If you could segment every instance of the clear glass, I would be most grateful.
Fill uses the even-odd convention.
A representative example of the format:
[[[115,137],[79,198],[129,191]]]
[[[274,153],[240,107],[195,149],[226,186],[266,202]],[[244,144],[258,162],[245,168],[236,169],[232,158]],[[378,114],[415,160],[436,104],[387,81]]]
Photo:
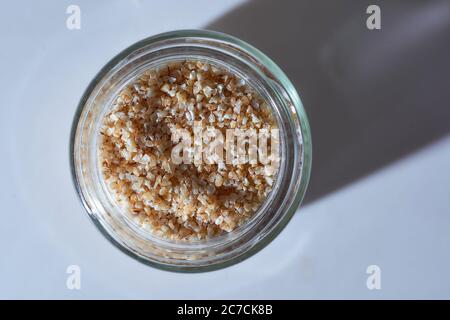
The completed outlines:
[[[248,44],[234,37],[216,32],[197,30],[181,30],[162,34],[145,39],[124,50],[109,62],[96,76],[86,90],[79,104],[72,128],[70,157],[74,182],[80,198],[90,217],[101,232],[114,244],[125,253],[149,265],[171,271],[196,272],[213,270],[231,265],[243,260],[260,250],[279,234],[293,215],[303,199],[309,179],[311,164],[311,142],[309,124],[300,99],[293,85],[276,64],[261,52]],[[102,179],[102,175],[98,163],[98,132],[103,117],[111,106],[114,98],[122,88],[147,69],[165,62],[185,59],[204,60],[219,64],[241,75],[269,102],[272,107],[280,129],[280,151],[281,155],[279,172],[273,190],[252,219],[232,232],[211,239],[186,242],[176,242],[155,237],[135,223],[130,215],[124,214],[113,201]]]

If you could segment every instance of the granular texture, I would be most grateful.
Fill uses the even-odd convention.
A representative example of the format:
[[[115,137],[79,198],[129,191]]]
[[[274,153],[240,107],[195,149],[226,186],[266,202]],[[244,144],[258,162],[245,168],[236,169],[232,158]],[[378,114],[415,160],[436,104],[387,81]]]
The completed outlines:
[[[206,239],[235,229],[252,217],[267,197],[275,182],[278,166],[256,163],[188,163],[174,164],[171,157],[173,148],[178,144],[172,140],[175,130],[184,129],[193,134],[194,123],[199,123],[207,129],[215,128],[225,134],[226,129],[254,129],[261,133],[268,133],[277,126],[268,104],[245,81],[224,68],[202,61],[183,61],[172,63],[145,71],[142,75],[124,88],[116,98],[110,111],[105,115],[100,132],[99,161],[107,187],[115,200],[122,208],[132,214],[155,235],[174,240]]]

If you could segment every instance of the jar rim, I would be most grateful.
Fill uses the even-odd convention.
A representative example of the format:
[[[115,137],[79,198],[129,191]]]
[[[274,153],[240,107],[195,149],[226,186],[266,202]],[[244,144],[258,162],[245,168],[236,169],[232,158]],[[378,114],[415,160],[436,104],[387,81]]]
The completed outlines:
[[[80,101],[73,120],[70,143],[70,162],[73,181],[77,192],[83,204],[91,219],[104,236],[124,253],[144,263],[164,270],[184,272],[196,272],[217,270],[237,263],[251,256],[269,244],[284,228],[290,220],[303,199],[309,181],[311,166],[311,140],[308,120],[299,96],[293,85],[284,73],[272,60],[259,50],[239,39],[229,35],[213,31],[201,30],[180,30],[160,34],[146,38],[128,47],[113,58],[98,72],[85,91]],[[174,39],[192,39],[192,38],[218,41],[223,44],[236,47],[255,59],[274,77],[278,85],[285,90],[294,109],[293,112],[298,118],[301,140],[301,171],[299,177],[300,181],[297,190],[286,211],[270,232],[244,252],[227,260],[208,265],[190,266],[165,264],[147,259],[126,247],[110,234],[96,216],[84,195],[78,176],[75,157],[77,140],[77,131],[82,113],[93,91],[103,78],[122,61],[138,50],[151,44]]]

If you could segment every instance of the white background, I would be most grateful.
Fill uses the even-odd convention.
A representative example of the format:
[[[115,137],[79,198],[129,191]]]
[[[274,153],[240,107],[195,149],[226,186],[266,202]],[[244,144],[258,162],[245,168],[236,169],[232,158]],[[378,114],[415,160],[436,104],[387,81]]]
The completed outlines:
[[[240,5],[242,1],[167,1],[27,1],[12,1],[1,5],[0,21],[1,155],[0,197],[2,204],[0,230],[0,298],[227,298],[450,298],[450,137],[443,135],[355,180],[302,206],[284,231],[266,248],[246,261],[223,270],[200,274],[179,274],[157,270],[135,261],[112,246],[98,231],[85,213],[73,188],[69,164],[69,137],[72,118],[83,91],[99,69],[118,52],[140,39],[165,31],[189,28],[201,28]],[[65,10],[70,3],[81,6],[81,30],[67,30]],[[66,285],[66,267],[72,264],[81,266],[81,290],[67,290]],[[381,290],[368,290],[366,286],[366,267],[374,264],[381,268]],[[365,12],[361,12],[362,24],[364,28]]]

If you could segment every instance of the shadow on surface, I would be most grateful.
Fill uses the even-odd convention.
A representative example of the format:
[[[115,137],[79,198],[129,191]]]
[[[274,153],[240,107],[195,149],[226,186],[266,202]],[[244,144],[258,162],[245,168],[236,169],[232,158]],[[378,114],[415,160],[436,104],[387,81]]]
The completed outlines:
[[[205,28],[234,35],[252,44],[270,56],[287,74],[298,90],[308,114],[312,131],[313,151],[313,166],[310,186],[305,199],[308,203],[325,195],[449,133],[450,129],[450,14],[450,2],[446,1],[347,1],[287,1],[253,0],[235,9]],[[367,30],[366,25],[368,4],[378,4],[381,9],[381,30]]]

